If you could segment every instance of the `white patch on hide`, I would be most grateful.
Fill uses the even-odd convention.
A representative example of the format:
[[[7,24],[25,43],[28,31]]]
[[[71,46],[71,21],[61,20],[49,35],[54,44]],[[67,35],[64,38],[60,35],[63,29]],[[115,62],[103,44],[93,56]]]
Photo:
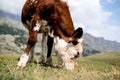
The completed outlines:
[[[75,48],[77,51],[78,52],[81,54],[83,53],[83,46],[84,40],[85,39],[82,38],[78,39],[78,41],[79,42],[75,47]]]
[[[32,29],[35,31],[39,31],[39,30],[41,26],[38,22],[38,20],[34,28]]]
[[[82,39],[81,37],[79,40],[78,38],[78,42],[83,43],[84,41],[83,37]]]
[[[17,66],[22,68],[25,67],[27,62],[28,62],[29,56],[29,54],[28,56],[25,52],[25,54],[21,54],[23,55],[21,56],[19,61],[17,65],[19,65]]]
[[[55,37],[54,40],[55,44],[55,48],[57,52],[57,55],[61,58],[63,63],[62,64],[63,67],[67,70],[73,70],[74,68],[74,63],[71,59],[71,57],[74,57],[72,53],[72,52],[69,51],[70,48],[66,47],[68,46],[68,43],[64,41],[65,40],[58,38],[60,37]],[[69,52],[70,52],[70,53],[69,54]]]
[[[74,46],[69,46],[68,44],[67,48],[67,52],[70,58],[74,58],[74,57],[77,53],[77,52]]]
[[[60,55],[64,54],[62,55],[64,55],[66,50],[66,45],[67,47],[68,43],[64,41],[65,40],[58,38],[60,37],[56,37],[54,38],[55,48],[59,54]]]
[[[49,31],[48,35],[53,38],[54,36],[54,30],[52,30],[52,32]]]
[[[68,0],[62,0],[60,1],[68,3]]]

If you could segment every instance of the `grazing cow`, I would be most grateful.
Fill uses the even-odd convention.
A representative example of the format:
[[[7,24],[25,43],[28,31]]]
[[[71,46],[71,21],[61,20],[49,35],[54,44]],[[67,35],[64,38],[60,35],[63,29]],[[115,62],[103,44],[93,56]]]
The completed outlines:
[[[51,52],[53,44],[53,41],[55,45],[55,49],[59,58],[58,58],[60,63],[65,69],[70,70],[74,69],[74,63],[73,59],[77,57],[81,54],[82,54],[82,47],[83,39],[81,38],[83,33],[83,32],[82,28],[77,28],[79,29],[75,30],[73,24],[69,10],[68,4],[67,4],[66,0],[27,0],[22,10],[22,22],[24,25],[29,31],[29,38],[27,42],[27,46],[24,53],[20,58],[20,59],[17,65],[18,65],[17,69],[25,67],[27,63],[31,53],[30,53],[32,50],[37,41],[37,37],[38,33],[42,33],[43,34],[42,45],[42,49],[41,62],[44,63],[45,63],[44,52],[45,54],[45,48],[44,43],[45,45],[45,41],[47,38],[47,46],[48,50],[47,53],[47,57],[46,64],[48,65],[52,65]]]

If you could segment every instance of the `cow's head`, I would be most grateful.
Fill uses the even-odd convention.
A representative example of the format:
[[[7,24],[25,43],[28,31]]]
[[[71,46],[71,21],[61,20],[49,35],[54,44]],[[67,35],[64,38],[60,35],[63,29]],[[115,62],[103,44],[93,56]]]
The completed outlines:
[[[81,55],[83,51],[83,43],[84,41],[82,37],[83,33],[83,32],[82,28],[78,28],[77,31],[76,29],[72,35],[72,37],[71,37],[69,42],[67,46],[68,50],[67,48],[67,52],[70,56],[71,54],[71,59],[73,59]]]
[[[74,69],[74,64],[73,59],[77,58],[78,57],[82,54],[83,50],[83,44],[84,40],[82,38],[83,32],[82,28],[78,28],[78,29],[74,31],[71,37],[69,42],[65,42],[64,40],[57,37],[55,40],[56,40],[55,48],[57,51],[59,56],[60,56],[63,63],[63,65],[66,69],[70,70]]]

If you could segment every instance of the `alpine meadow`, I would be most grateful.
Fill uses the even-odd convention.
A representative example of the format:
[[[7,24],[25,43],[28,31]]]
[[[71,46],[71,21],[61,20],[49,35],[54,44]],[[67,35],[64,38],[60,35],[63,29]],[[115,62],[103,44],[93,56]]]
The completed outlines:
[[[57,61],[56,56],[52,56],[53,58],[53,62],[55,66],[56,67],[46,67],[38,64],[32,63],[28,63],[26,67],[24,69],[20,70],[16,70],[16,65],[18,61],[16,60],[21,56],[17,54],[12,54],[0,53],[0,80],[120,80],[120,53],[116,52],[104,52],[102,53],[93,55],[85,57],[81,57],[77,59],[78,64],[76,65],[75,70],[71,71],[68,71],[61,68],[56,65],[58,65]],[[39,58],[37,54],[34,59],[35,62],[38,62]]]

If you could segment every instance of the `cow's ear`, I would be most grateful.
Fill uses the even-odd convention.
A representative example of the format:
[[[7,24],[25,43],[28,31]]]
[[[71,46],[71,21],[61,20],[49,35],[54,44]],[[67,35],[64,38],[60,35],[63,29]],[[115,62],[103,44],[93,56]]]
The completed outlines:
[[[72,35],[72,38],[75,39],[81,38],[83,34],[83,29],[80,27],[74,31]]]

